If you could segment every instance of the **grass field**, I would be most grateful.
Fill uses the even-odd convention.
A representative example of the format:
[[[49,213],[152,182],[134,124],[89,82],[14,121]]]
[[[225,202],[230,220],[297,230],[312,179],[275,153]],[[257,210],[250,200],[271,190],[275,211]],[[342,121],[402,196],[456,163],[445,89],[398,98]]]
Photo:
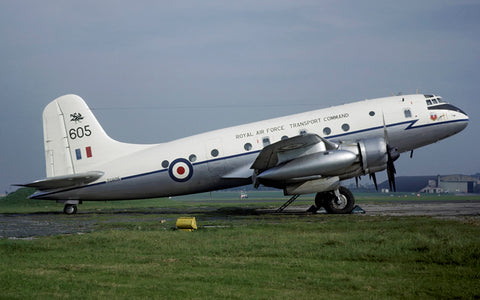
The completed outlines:
[[[221,196],[228,202],[222,202],[213,194],[213,204],[206,203],[210,196],[190,198],[116,202],[83,204],[79,209],[90,212],[86,215],[68,216],[58,215],[59,218],[76,218],[109,219],[111,210],[153,209],[152,202],[171,209],[171,213],[150,214],[148,220],[143,215],[135,215],[136,222],[100,222],[95,231],[84,234],[59,235],[28,240],[0,239],[0,299],[105,298],[124,299],[133,298],[180,299],[287,299],[432,298],[480,298],[480,219],[476,217],[455,220],[438,219],[427,217],[375,217],[364,215],[263,215],[249,214],[247,207],[264,205],[254,201],[237,200],[238,194]],[[192,232],[173,231],[174,221],[159,222],[164,219],[173,220],[181,215],[180,211],[193,205],[197,208],[199,230]],[[3,212],[16,210],[10,198],[0,202]],[[275,195],[264,194],[267,205],[279,205]],[[62,206],[38,206],[35,211],[61,210]],[[20,200],[17,204],[17,210],[29,210]],[[222,208],[226,216],[231,211],[231,217],[220,218]],[[220,207],[211,217],[211,208]],[[33,201],[48,205],[52,202]],[[385,201],[379,198],[370,201]]]

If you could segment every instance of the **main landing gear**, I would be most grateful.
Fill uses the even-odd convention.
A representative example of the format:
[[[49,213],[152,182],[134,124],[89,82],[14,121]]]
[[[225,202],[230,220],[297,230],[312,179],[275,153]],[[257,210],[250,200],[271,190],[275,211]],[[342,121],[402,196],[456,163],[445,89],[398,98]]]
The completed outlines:
[[[355,208],[355,204],[354,197],[350,190],[344,187],[340,187],[333,191],[321,192],[317,193],[315,199],[315,205],[306,211],[315,213],[323,206],[328,214],[348,214],[352,212]],[[281,206],[276,212],[278,213],[282,212],[285,208],[298,198],[299,195],[293,195],[290,199]]]
[[[344,187],[340,186],[338,190],[317,193],[315,199],[315,204],[318,210],[323,206],[327,212],[331,214],[347,214],[351,213],[355,206],[354,197],[350,190]]]

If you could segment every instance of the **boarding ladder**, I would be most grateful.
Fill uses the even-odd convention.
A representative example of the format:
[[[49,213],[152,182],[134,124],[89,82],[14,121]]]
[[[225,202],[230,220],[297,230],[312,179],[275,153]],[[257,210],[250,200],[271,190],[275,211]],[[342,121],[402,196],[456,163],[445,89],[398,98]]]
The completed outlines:
[[[276,210],[276,213],[280,213],[281,212],[293,202],[301,195],[293,195],[291,198],[280,207]]]

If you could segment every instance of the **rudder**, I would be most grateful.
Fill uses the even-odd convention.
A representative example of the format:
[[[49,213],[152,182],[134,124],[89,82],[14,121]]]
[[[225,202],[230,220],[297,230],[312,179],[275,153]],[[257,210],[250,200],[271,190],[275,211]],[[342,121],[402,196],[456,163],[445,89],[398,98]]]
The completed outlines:
[[[54,100],[46,106],[43,112],[44,143],[45,149],[46,167],[47,177],[60,176],[98,170],[97,166],[102,163],[137,150],[139,145],[127,144],[115,141],[107,135],[83,99],[76,95],[65,95]]]

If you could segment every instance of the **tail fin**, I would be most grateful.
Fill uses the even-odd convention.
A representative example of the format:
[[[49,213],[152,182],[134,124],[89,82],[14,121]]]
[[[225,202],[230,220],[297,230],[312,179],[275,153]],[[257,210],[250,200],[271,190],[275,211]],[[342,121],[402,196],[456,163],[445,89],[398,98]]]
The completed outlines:
[[[54,177],[82,173],[95,170],[98,171],[98,165],[137,150],[145,145],[137,145],[121,143],[110,138],[105,132],[87,105],[81,97],[74,95],[65,95],[54,100],[46,106],[43,112],[44,145],[45,147],[46,169],[47,177]]]

